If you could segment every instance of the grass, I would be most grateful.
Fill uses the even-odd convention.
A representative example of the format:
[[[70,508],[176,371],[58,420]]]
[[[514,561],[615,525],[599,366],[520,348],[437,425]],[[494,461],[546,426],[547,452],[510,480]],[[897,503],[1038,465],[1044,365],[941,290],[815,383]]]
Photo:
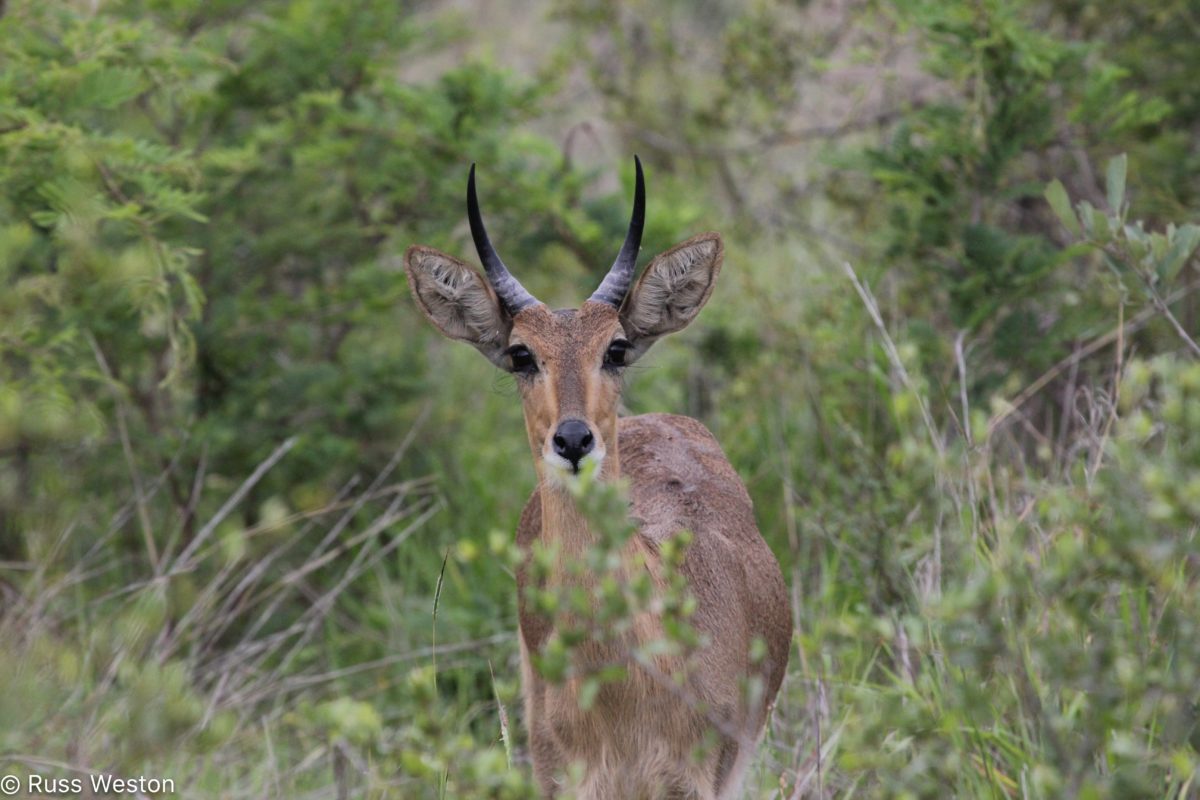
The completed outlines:
[[[1078,423],[1049,456],[1028,439],[1027,389],[986,413],[967,402],[971,349],[956,341],[953,386],[937,401],[905,341],[896,337],[865,282],[847,266],[843,298],[859,303],[869,382],[887,385],[875,424],[893,428],[884,439],[850,420],[845,395],[813,396],[807,369],[781,376],[773,363],[788,341],[744,367],[746,375],[772,376],[760,392],[743,377],[709,387],[718,399],[708,418],[750,484],[764,531],[788,575],[797,625],[789,671],[748,782],[748,798],[898,797],[1190,797],[1196,784],[1194,680],[1200,659],[1197,598],[1198,438],[1191,423],[1200,405],[1200,369],[1178,359],[1131,360],[1119,352],[1142,312],[1094,340],[1112,352],[1109,368],[1067,397]],[[371,478],[354,477],[319,505],[304,509],[254,492],[303,440],[288,438],[242,480],[201,480],[209,513],[188,542],[171,536],[160,552],[116,546],[119,530],[165,524],[156,501],[165,475],[145,480],[108,519],[81,515],[14,569],[21,589],[6,593],[0,670],[9,678],[0,705],[4,768],[18,773],[148,775],[175,779],[186,797],[530,797],[533,791],[518,708],[512,537],[503,523],[524,499],[522,433],[516,426],[464,457],[456,444],[433,454],[437,475],[408,477],[412,451],[452,429],[469,442],[514,420],[513,399],[500,393],[471,415],[452,403],[436,404]],[[662,386],[678,385],[695,339],[685,339],[636,377],[630,404],[649,411]],[[485,369],[471,353],[452,352],[436,391],[447,397],[463,394]],[[841,362],[826,386],[855,385]],[[809,367],[821,378],[831,354],[815,353]]]
[[[761,530],[785,569],[797,625],[789,672],[753,768],[748,797],[1188,798],[1198,796],[1200,629],[1200,370],[1197,365],[1192,151],[1186,135],[1196,116],[1173,72],[1143,55],[1172,51],[1183,10],[1130,40],[1120,21],[1071,22],[1063,4],[916,2],[901,15],[867,5],[721,4],[721,13],[650,15],[636,2],[610,19],[586,3],[556,2],[553,18],[521,29],[538,52],[509,48],[510,29],[373,0],[348,13],[333,3],[236,4],[10,3],[0,27],[12,66],[0,129],[0,278],[0,729],[0,773],[172,777],[185,797],[525,798],[533,795],[518,686],[513,528],[535,480],[513,385],[469,348],[434,340],[390,265],[410,240],[460,247],[462,164],[486,159],[506,256],[547,298],[573,298],[610,233],[624,231],[627,199],[605,165],[636,145],[655,168],[647,250],[712,226],[727,235],[726,269],[702,318],[629,371],[628,412],[687,412],[712,429],[752,494]],[[849,116],[813,127],[829,99]],[[1102,182],[1087,163],[1118,151]],[[846,74],[866,75],[861,96],[846,90]],[[514,74],[479,51],[492,41]]]
[[[780,552],[791,586],[798,625],[789,672],[749,780],[747,797],[963,797],[1190,796],[1196,784],[1191,654],[1198,653],[1195,496],[1196,437],[1184,425],[1199,404],[1197,368],[1167,359],[1146,363],[1114,357],[1114,376],[1075,398],[1081,420],[1059,471],[1015,460],[1020,406],[1002,405],[990,418],[962,401],[940,422],[867,288],[851,270],[848,276],[882,349],[901,435],[881,452],[848,430],[850,445],[871,469],[847,475],[863,498],[861,508],[842,506],[844,495],[804,494],[803,455],[780,425],[798,413],[774,395],[757,397],[776,485],[752,481],[767,536]],[[10,772],[169,776],[196,797],[531,797],[522,725],[507,714],[518,706],[510,539],[481,502],[475,516],[453,518],[459,493],[448,477],[396,478],[420,433],[414,430],[370,481],[354,478],[318,508],[282,509],[262,500],[255,524],[231,523],[258,483],[294,444],[290,438],[241,482],[220,481],[227,493],[187,546],[177,541],[159,553],[114,550],[111,537],[152,505],[163,476],[145,482],[91,540],[70,526],[21,568],[21,591],[6,595],[2,756]],[[516,479],[493,486],[494,494],[522,494]],[[668,368],[641,376],[650,383],[674,379]],[[489,469],[509,471],[507,457],[488,455]],[[965,384],[967,363],[960,346],[956,369]]]

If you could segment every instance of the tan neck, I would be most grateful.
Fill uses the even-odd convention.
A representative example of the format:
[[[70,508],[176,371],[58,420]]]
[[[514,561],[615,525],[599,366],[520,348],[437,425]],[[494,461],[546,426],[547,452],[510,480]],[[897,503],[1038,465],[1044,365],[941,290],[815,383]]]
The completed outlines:
[[[542,515],[541,538],[545,545],[557,545],[559,563],[581,557],[594,542],[595,538],[588,522],[565,487],[558,485],[548,485],[543,482],[541,494],[541,511]]]

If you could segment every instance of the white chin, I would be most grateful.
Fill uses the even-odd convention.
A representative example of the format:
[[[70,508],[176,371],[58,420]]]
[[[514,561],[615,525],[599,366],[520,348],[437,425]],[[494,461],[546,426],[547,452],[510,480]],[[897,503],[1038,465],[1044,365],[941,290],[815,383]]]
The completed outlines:
[[[600,472],[606,453],[593,451],[580,460],[578,470],[572,465],[570,461],[555,453],[543,453],[543,460],[546,476],[557,482],[561,482],[578,477],[579,472],[593,464],[595,473]]]

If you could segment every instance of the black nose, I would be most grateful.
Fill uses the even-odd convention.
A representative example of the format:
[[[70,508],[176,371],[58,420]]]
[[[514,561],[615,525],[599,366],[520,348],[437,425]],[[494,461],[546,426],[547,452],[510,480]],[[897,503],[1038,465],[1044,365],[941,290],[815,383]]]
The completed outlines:
[[[594,438],[587,424],[577,419],[568,419],[559,424],[552,441],[556,454],[568,460],[577,472],[579,461],[593,449]]]

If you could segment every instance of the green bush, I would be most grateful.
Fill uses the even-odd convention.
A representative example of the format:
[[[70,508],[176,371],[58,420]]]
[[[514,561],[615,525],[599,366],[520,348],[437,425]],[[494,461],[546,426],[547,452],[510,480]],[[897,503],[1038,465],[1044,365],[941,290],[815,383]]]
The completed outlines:
[[[712,428],[750,489],[762,529],[789,576],[798,624],[790,671],[747,790],[753,797],[1190,797],[1196,792],[1200,476],[1197,272],[1200,129],[1194,11],[1187,2],[1092,4],[1061,0],[862,4],[593,2],[558,0],[521,15],[434,3],[219,0],[13,0],[0,4],[0,627],[0,771],[169,775],[188,796],[532,797],[517,676],[512,530],[534,481],[514,387],[467,349],[436,341],[409,301],[398,255],[418,241],[469,257],[462,202],[467,165],[476,161],[491,235],[527,287],[554,305],[575,305],[600,279],[625,231],[633,151],[647,164],[650,198],[645,257],[708,227],[726,235],[727,267],[701,322],[630,374],[629,410],[688,412]],[[585,605],[588,636],[612,629],[644,599],[633,581],[589,598],[541,597],[559,609]],[[610,522],[614,500],[604,490],[585,499]],[[676,646],[691,646],[681,588]]]

